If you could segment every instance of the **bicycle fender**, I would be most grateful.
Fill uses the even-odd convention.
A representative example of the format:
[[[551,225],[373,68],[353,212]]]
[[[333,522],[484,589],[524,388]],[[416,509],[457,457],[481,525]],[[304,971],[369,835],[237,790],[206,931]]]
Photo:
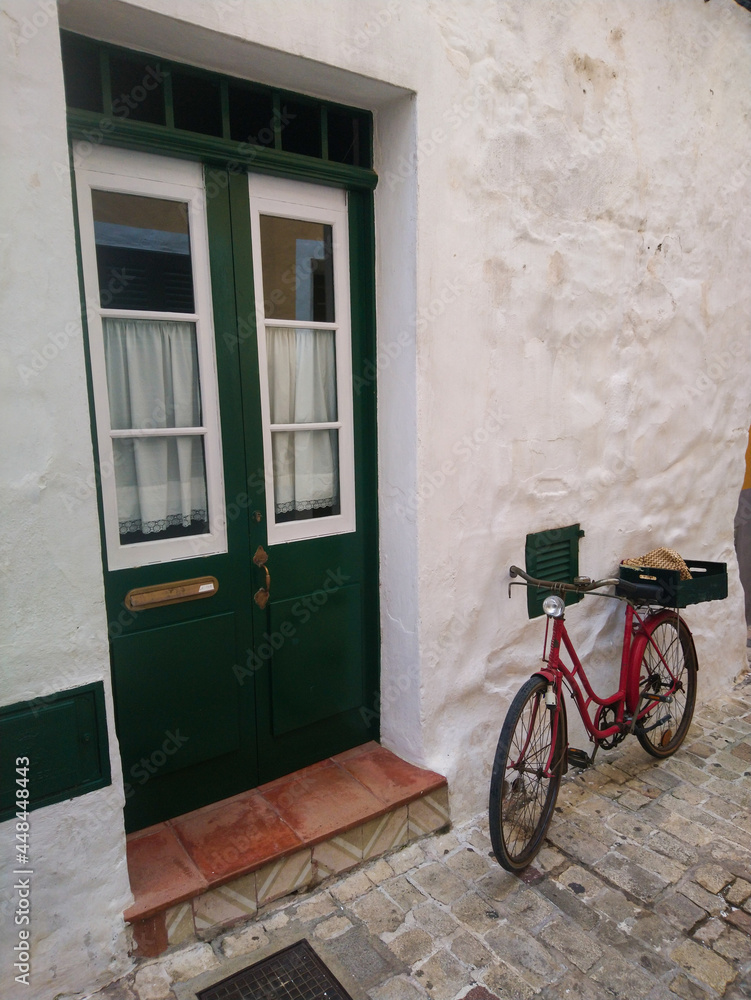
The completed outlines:
[[[550,684],[555,685],[556,681],[556,676],[555,672],[546,668],[542,668],[536,671],[533,676],[538,676],[544,679]]]
[[[632,648],[632,655],[638,668],[648,641],[648,637],[655,628],[666,621],[675,621],[676,613],[671,609],[664,609],[648,616],[644,623],[649,632],[641,628],[635,637]],[[680,621],[680,632],[687,635],[693,653],[697,672],[699,667],[693,635],[685,621],[681,616]]]
[[[563,751],[563,759],[561,773],[564,776],[568,770],[568,741],[567,718],[567,712],[565,702],[561,693],[559,700],[560,704],[559,721],[559,726],[562,727],[562,733],[563,739],[562,743]]]
[[[562,728],[563,744],[563,764],[561,774],[564,775],[568,772],[568,756],[567,752],[568,746],[567,711],[562,688],[557,698],[560,709],[558,716],[558,725]],[[545,668],[543,668],[535,672],[534,676],[538,676],[545,680],[546,682],[555,686],[556,678],[555,672]]]
[[[675,622],[676,612],[671,609],[664,609],[648,616],[636,635],[632,644],[631,659],[633,666],[632,679],[633,687],[627,693],[626,703],[628,711],[634,712],[638,699],[638,684],[639,668],[651,634],[661,623],[668,621]],[[692,652],[697,674],[699,668],[694,639],[690,629],[681,616],[680,621],[681,634],[687,635]]]

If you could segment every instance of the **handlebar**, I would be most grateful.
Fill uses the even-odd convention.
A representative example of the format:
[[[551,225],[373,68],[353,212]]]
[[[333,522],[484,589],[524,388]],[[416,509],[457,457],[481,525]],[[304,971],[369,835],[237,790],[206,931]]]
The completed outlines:
[[[576,593],[585,594],[606,586],[617,586],[616,596],[642,604],[653,604],[662,605],[671,603],[667,598],[662,586],[626,580],[619,577],[609,578],[593,581],[588,578],[581,578],[580,582],[569,583],[565,582],[540,580],[532,577],[519,567],[511,565],[509,572],[511,577],[520,577],[529,585],[548,590],[554,593]]]
[[[579,583],[571,583],[556,581],[539,580],[528,575],[524,570],[512,565],[509,571],[511,577],[520,576],[529,585],[556,592],[588,593],[604,586],[615,586],[622,582],[619,578],[609,578],[593,581],[586,578]]]

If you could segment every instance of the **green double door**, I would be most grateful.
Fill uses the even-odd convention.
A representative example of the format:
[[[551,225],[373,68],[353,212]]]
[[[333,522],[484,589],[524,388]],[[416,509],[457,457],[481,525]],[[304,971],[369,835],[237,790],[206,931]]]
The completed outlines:
[[[379,656],[374,385],[357,377],[374,351],[372,195],[186,164],[156,156],[107,149],[77,172],[77,195],[101,484],[103,544],[116,721],[126,789],[126,828],[131,831],[207,805],[376,737]]]

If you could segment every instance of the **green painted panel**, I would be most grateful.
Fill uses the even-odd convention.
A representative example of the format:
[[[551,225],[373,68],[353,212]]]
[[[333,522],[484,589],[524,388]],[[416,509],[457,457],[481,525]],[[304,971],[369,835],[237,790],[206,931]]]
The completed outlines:
[[[572,582],[579,573],[578,558],[579,539],[585,534],[577,523],[564,527],[530,534],[526,536],[525,553],[525,564],[527,573],[538,579],[559,582]],[[542,588],[527,587],[528,615],[530,619],[543,615],[542,603],[549,591]],[[583,594],[567,593],[563,595],[566,605],[577,603],[583,598]]]
[[[113,672],[115,683],[118,729],[125,781],[135,785],[145,784],[148,775],[166,775],[237,750],[240,745],[240,691],[235,660],[235,615],[229,613],[123,636],[112,641]]]
[[[361,591],[359,585],[339,586],[334,578],[329,578],[322,588],[306,595],[269,605],[270,630],[264,638],[271,651],[272,722],[274,735],[279,736],[332,717],[359,706],[362,701],[362,628]],[[263,642],[256,652],[263,650]]]
[[[0,710],[0,743],[4,751],[0,758],[0,821],[9,818],[15,811],[17,785],[16,758],[28,757],[27,785],[29,808],[33,809],[79,795],[110,783],[110,772],[104,702],[103,685],[98,683],[5,707]]]

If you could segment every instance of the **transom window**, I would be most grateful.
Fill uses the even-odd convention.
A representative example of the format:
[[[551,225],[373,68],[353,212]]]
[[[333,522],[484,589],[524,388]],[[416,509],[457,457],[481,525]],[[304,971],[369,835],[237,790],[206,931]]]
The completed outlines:
[[[205,72],[151,55],[123,50],[64,30],[61,34],[66,99],[69,109],[90,114],[92,127],[101,127],[103,117],[118,123],[143,122],[167,133],[190,133],[229,142],[241,156],[249,151],[267,150],[368,169],[372,167],[372,117],[370,112],[292,94],[256,83]]]

